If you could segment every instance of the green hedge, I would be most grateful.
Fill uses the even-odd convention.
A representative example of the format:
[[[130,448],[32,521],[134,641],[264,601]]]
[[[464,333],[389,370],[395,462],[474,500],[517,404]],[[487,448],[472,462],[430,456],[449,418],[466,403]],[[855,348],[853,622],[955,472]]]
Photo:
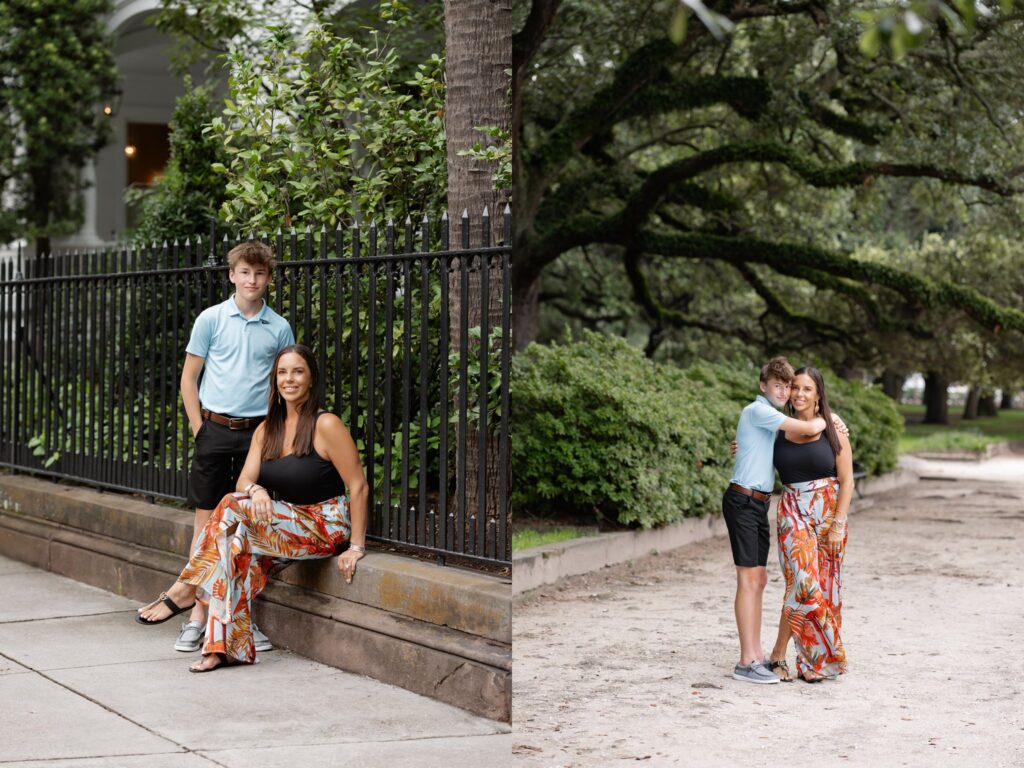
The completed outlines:
[[[740,411],[756,394],[757,367],[702,362],[685,369],[652,363],[640,351],[619,338],[585,331],[581,340],[561,346],[532,345],[514,358],[512,385],[514,508],[535,515],[595,515],[624,524],[638,524],[644,528],[717,512],[732,469],[729,447]],[[826,373],[834,405],[850,426],[855,456],[873,473],[894,467],[902,422],[894,404],[879,391]]]

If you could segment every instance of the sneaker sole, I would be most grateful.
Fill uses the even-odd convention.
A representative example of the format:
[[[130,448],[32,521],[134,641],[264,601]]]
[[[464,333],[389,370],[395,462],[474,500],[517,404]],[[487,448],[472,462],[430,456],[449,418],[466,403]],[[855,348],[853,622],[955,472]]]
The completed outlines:
[[[257,652],[266,652],[274,650],[274,645],[267,645],[265,646],[254,646],[254,650]]]
[[[773,680],[759,680],[733,673],[733,678],[745,682],[756,684],[777,684],[782,681],[777,677]]]
[[[199,643],[194,646],[190,646],[186,647],[175,644],[173,649],[180,652],[193,652],[198,651],[202,647],[202,643]]]

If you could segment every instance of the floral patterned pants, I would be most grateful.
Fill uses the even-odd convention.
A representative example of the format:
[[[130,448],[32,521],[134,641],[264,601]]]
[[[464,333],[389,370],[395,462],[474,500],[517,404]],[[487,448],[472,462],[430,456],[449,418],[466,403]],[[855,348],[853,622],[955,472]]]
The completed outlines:
[[[179,580],[197,587],[196,599],[209,607],[203,654],[222,653],[234,659],[248,663],[255,661],[251,613],[253,599],[265,587],[269,570],[273,565],[293,560],[324,558],[332,556],[338,547],[349,539],[351,531],[348,502],[345,496],[310,505],[296,505],[275,501],[270,519],[262,520],[253,515],[250,498],[240,492],[225,496],[211,515]]]
[[[785,486],[778,509],[779,558],[787,586],[782,616],[792,631],[797,653],[796,672],[806,680],[833,679],[846,672],[846,658],[840,635],[842,623],[842,566],[846,543],[846,535],[837,553],[833,554],[825,547],[825,539],[831,528],[837,510],[839,483],[835,476]]]

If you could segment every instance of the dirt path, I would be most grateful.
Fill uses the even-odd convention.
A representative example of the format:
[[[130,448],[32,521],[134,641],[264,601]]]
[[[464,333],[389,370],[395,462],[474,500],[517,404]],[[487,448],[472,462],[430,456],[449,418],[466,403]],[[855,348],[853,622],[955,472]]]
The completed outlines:
[[[516,765],[554,767],[615,766],[638,760],[649,766],[834,766],[1024,766],[1024,459],[1002,480],[927,480],[872,499],[873,505],[851,516],[844,579],[844,642],[851,671],[837,682],[756,686],[731,679],[738,648],[732,609],[735,576],[725,537],[573,579],[563,585],[538,590],[516,604],[514,615],[514,751]],[[773,644],[783,588],[773,537],[762,639],[766,650]]]

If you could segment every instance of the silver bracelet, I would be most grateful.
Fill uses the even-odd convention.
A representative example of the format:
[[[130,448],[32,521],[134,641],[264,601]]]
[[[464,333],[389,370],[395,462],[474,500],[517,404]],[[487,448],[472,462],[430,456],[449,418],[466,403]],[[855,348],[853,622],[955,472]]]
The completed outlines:
[[[349,544],[349,549],[358,553],[365,554],[366,550],[363,546],[353,544]]]

